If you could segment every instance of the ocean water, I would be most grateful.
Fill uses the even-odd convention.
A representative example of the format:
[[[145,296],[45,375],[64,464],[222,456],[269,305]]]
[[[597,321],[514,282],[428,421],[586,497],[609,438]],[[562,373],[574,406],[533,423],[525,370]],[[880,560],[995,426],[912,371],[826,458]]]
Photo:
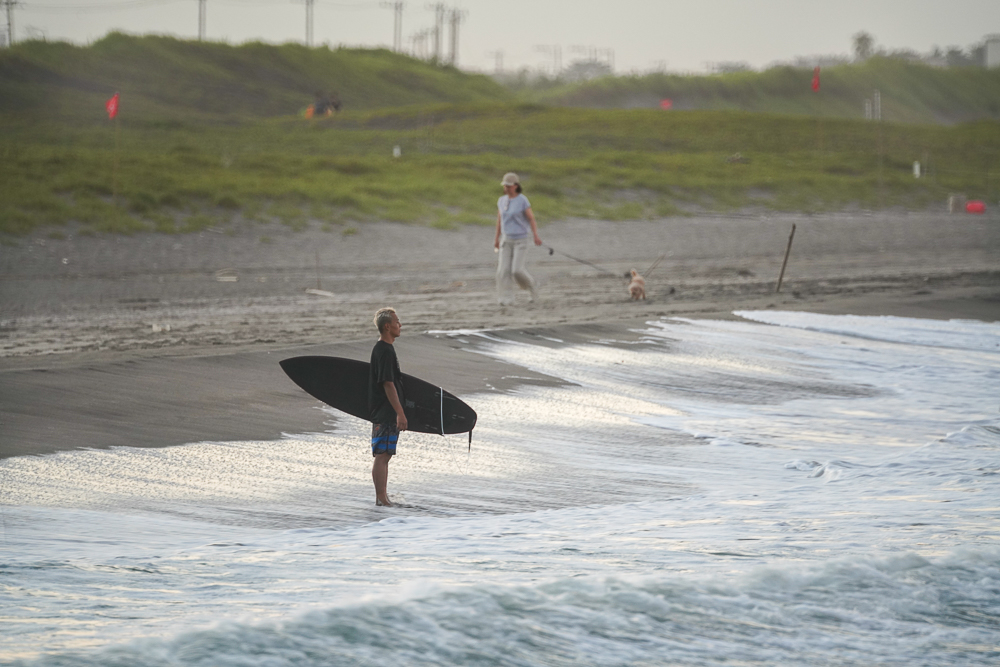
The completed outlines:
[[[0,661],[20,665],[778,665],[1000,665],[1000,324],[758,311],[734,321],[662,319],[615,339],[572,345],[541,335],[531,342],[500,332],[440,332],[470,353],[488,356],[566,380],[564,387],[528,386],[467,397],[480,416],[470,454],[465,438],[406,434],[390,467],[390,493],[403,507],[374,508],[366,424],[338,419],[325,434],[290,435],[278,442],[197,443],[174,448],[93,450],[0,460]]]

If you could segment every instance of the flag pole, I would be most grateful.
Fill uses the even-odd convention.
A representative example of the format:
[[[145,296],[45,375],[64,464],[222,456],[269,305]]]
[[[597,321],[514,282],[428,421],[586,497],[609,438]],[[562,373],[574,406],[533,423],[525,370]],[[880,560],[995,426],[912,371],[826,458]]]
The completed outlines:
[[[116,210],[118,205],[117,198],[118,182],[120,131],[120,124],[118,120],[119,100],[120,96],[117,91],[105,104],[105,109],[109,117],[115,124],[115,129],[112,181],[112,205]]]
[[[115,130],[113,167],[113,177],[112,181],[113,187],[113,206],[118,207],[117,199],[119,159],[119,147],[120,123],[117,114],[114,119]]]
[[[821,161],[824,146],[823,137],[823,119],[822,115],[823,111],[821,104],[817,112],[817,150]],[[820,78],[821,68],[817,65],[814,70],[812,85],[813,92],[818,93],[821,91]]]

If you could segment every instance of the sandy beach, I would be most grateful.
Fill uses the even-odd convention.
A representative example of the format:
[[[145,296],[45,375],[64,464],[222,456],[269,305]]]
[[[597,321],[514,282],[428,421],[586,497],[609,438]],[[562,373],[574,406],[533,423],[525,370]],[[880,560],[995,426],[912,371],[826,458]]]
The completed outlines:
[[[276,361],[300,354],[325,354],[367,359],[373,337],[371,315],[380,305],[396,306],[405,327],[398,347],[404,370],[462,394],[507,390],[523,382],[551,382],[549,378],[457,349],[434,330],[497,329],[507,336],[550,336],[567,342],[593,340],[662,317],[728,318],[735,309],[764,309],[1000,321],[1000,216],[859,212],[816,215],[752,213],[617,223],[574,219],[543,225],[540,235],[557,253],[535,248],[528,267],[540,284],[541,300],[529,304],[523,292],[515,306],[501,309],[495,302],[492,228],[473,227],[445,230],[386,223],[365,224],[349,230],[295,232],[257,225],[191,235],[76,236],[40,235],[0,246],[0,458],[88,447],[177,445],[192,442],[280,438],[283,433],[321,432],[333,418],[284,377]],[[648,301],[630,302],[622,274],[632,267],[642,272],[664,256],[647,278]],[[781,293],[774,291],[792,224],[796,231]],[[603,272],[568,257],[584,259],[607,271]]]

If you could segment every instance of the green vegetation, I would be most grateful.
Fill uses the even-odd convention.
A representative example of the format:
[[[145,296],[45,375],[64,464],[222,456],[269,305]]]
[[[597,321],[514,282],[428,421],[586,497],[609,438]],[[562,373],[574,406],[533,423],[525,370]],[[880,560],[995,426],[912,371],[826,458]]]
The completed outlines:
[[[244,119],[286,116],[302,112],[317,92],[337,92],[346,110],[364,111],[409,105],[530,102],[554,106],[601,108],[657,108],[661,99],[672,98],[675,110],[732,110],[848,118],[861,118],[865,101],[881,90],[883,120],[912,123],[951,123],[1000,118],[1000,71],[973,67],[940,69],[891,57],[874,57],[863,63],[824,68],[820,93],[811,91],[812,70],[778,66],[767,71],[695,76],[659,74],[613,77],[572,84],[550,79],[504,88],[485,75],[472,75],[380,49],[309,48],[293,43],[278,45],[185,41],[163,36],[136,36],[112,33],[85,48],[61,42],[27,41],[0,51],[0,117],[10,115],[83,124],[99,123],[103,118],[103,102],[115,92],[122,93],[122,111],[136,122],[167,128],[196,120],[238,122]]]
[[[507,99],[510,94],[486,76],[471,75],[383,50],[310,48],[298,44],[270,45],[255,42],[236,46],[215,42],[184,41],[164,36],[134,36],[114,32],[85,48],[61,42],[27,41],[0,51],[0,115],[12,114],[39,119],[58,119],[78,125],[104,120],[104,101],[116,92],[121,93],[121,112],[147,124],[170,128],[176,121],[209,120],[237,120],[249,117],[269,117],[301,113],[314,99],[314,92],[337,93],[346,110],[359,110],[411,104],[458,103]]]
[[[347,113],[313,122],[299,118],[251,121],[238,124],[180,123],[163,129],[121,120],[118,180],[114,182],[115,127],[80,127],[34,122],[11,127],[0,144],[0,218],[3,232],[23,233],[42,225],[78,223],[88,230],[184,232],[234,223],[279,222],[294,231],[314,222],[346,234],[357,221],[384,219],[447,228],[461,224],[494,224],[499,175],[516,169],[542,222],[572,216],[619,220],[661,216],[695,210],[726,210],[749,206],[780,210],[818,211],[848,207],[924,207],[955,192],[994,200],[1000,193],[1000,124],[992,122],[943,127],[727,112],[680,112],[562,109],[509,105],[451,105],[365,113]],[[913,179],[912,162],[930,167],[929,178]],[[402,157],[392,158],[393,146],[401,146]]]
[[[386,52],[253,44],[235,46],[113,34],[88,47],[28,41],[0,53],[0,232],[10,235],[73,224],[84,233],[150,231],[176,233],[267,223],[297,230],[313,224],[338,234],[355,234],[359,222],[381,219],[449,228],[464,224],[494,224],[499,177],[510,169],[519,172],[541,222],[573,216],[622,220],[749,207],[811,211],[851,207],[924,207],[954,192],[995,201],[1000,193],[1000,122],[986,120],[952,127],[736,111],[554,108],[511,101],[511,94],[489,80]],[[807,75],[785,71],[694,79],[684,85],[745,85],[747,99],[793,100]],[[333,117],[306,120],[297,112],[312,100],[313,90],[338,91],[346,110]],[[120,118],[108,121],[103,102],[117,89],[122,95]],[[971,94],[965,105],[988,104],[1000,85]],[[886,86],[882,97],[886,118],[901,97]],[[837,69],[824,74],[824,92],[837,91]],[[930,168],[928,178],[913,179],[914,160]],[[576,88],[579,94],[615,83],[599,81]],[[843,71],[844,78],[868,71],[865,66]],[[900,89],[920,90],[920,77]],[[940,76],[966,76],[965,70],[940,72]],[[872,63],[875,74],[895,63]]]
[[[602,78],[579,84],[564,84],[548,81],[522,91],[522,96],[533,101],[551,105],[608,108],[657,108],[661,99],[669,98],[677,110],[707,109],[718,110],[726,109],[770,113],[849,118],[863,118],[865,100],[872,99],[875,88],[881,92],[882,118],[888,121],[914,123],[951,123],[987,119],[1000,120],[1000,70],[975,67],[941,69],[888,57],[877,57],[860,64],[842,65],[821,70],[821,91],[811,91],[812,70],[778,66],[763,72],[748,71],[721,75],[687,76],[660,74]]]

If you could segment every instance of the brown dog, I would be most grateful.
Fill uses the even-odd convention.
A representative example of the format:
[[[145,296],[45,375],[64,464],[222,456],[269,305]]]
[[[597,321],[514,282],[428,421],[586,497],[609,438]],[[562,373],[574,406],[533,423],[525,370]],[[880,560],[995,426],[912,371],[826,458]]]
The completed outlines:
[[[629,293],[632,300],[646,300],[645,285],[645,281],[643,277],[642,278],[634,268],[630,272],[631,279],[628,288]]]

